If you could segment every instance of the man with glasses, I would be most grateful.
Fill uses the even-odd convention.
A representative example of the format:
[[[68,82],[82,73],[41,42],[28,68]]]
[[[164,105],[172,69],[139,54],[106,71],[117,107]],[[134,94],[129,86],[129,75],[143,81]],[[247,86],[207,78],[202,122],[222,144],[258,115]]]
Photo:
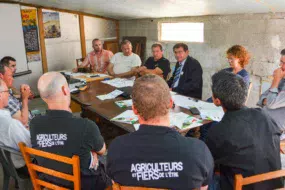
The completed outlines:
[[[28,126],[29,121],[34,117],[30,114],[28,107],[28,99],[30,95],[31,91],[29,86],[25,84],[23,84],[20,89],[21,93],[21,101],[16,98],[11,92],[10,94],[8,104],[6,108],[7,109],[9,110],[12,117],[22,122],[23,125]],[[11,70],[6,66],[2,64],[0,64],[0,79],[2,79],[6,84],[9,89],[13,86],[13,74]]]
[[[268,111],[269,115],[271,115],[279,125],[280,128],[283,132],[285,129],[285,121],[284,117],[285,109],[285,50],[284,48],[281,52],[280,65],[279,64],[280,67],[275,70],[273,74],[273,80],[270,88],[262,94],[258,103],[256,104],[262,107],[266,110]]]
[[[22,125],[22,123],[17,120],[12,118],[10,113],[7,109],[6,111],[5,108],[8,104],[9,96],[9,91],[10,91],[5,83],[1,78],[0,80],[0,133],[0,145],[3,146],[11,148],[17,150],[19,150],[18,143],[20,142],[24,142],[27,146],[31,147],[30,134],[28,130]],[[16,155],[12,154],[11,156],[12,160],[13,163],[16,168],[17,171],[22,174],[28,175],[28,171],[25,165],[25,162],[21,156]]]

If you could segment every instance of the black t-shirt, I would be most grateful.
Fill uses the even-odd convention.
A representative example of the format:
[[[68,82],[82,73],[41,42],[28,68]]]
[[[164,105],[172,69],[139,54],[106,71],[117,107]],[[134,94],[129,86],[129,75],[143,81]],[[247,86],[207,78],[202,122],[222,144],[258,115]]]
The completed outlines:
[[[209,150],[203,142],[197,139],[184,137],[182,136],[176,131],[168,127],[141,125],[139,130],[135,132],[118,137],[112,142],[108,150],[107,161],[107,173],[117,183],[128,186],[135,186],[159,188],[182,189],[192,189],[207,185],[209,182],[213,174],[213,159]]]
[[[155,62],[154,57],[149,57],[146,61],[144,66],[148,68],[146,69],[150,69],[152,70],[158,67],[159,68],[163,71],[163,78],[166,79],[167,79],[167,77],[170,71],[171,71],[170,64],[169,60],[163,57],[160,59],[156,61]]]
[[[48,110],[45,116],[38,116],[33,119],[30,124],[31,141],[33,148],[44,151],[57,154],[68,157],[72,157],[74,155],[78,155],[80,159],[80,169],[82,175],[95,175],[93,171],[89,170],[89,167],[91,160],[90,150],[94,150],[95,152],[101,150],[104,144],[104,140],[100,133],[97,125],[93,121],[86,119],[81,118],[73,117],[72,113],[66,111],[56,110]],[[52,169],[66,173],[72,173],[72,166],[39,157],[36,158],[39,165]],[[66,181],[60,180],[56,180],[56,183],[66,186]],[[46,180],[51,181],[55,180],[54,178],[50,178],[45,176],[44,178],[49,178]]]
[[[280,131],[276,123],[265,112],[260,109],[247,108],[243,108],[236,111],[230,111],[226,112],[222,120],[208,131],[208,134],[206,142],[214,158],[215,164],[219,167],[221,175],[223,176],[223,180],[221,180],[221,189],[229,190],[233,188],[233,183],[235,174],[241,174],[246,177],[281,169],[280,152]],[[273,189],[280,188],[281,183],[280,179],[275,179],[252,185],[245,186],[245,189],[254,189],[258,190],[265,189]]]

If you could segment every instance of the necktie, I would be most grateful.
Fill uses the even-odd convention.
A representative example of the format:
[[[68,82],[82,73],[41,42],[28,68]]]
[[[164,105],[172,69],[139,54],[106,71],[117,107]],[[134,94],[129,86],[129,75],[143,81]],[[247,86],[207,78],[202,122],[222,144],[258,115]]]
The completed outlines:
[[[174,79],[172,85],[172,89],[176,83],[179,79],[182,67],[182,65],[183,64],[179,63],[178,67],[175,72]]]

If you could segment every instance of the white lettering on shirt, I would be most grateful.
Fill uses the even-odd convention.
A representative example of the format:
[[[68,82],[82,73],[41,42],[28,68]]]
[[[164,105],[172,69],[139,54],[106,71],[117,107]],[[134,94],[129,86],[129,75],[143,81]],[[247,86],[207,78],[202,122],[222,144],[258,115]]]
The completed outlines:
[[[67,140],[67,134],[38,134],[36,137],[37,142],[38,146],[42,148],[47,147],[58,146],[62,146],[64,145],[66,140]]]
[[[132,177],[137,179],[137,181],[143,180],[142,181],[154,180],[158,180],[162,178],[178,178],[179,176],[179,172],[183,171],[183,163],[181,162],[163,162],[159,163],[141,163],[133,164],[131,165],[131,169]]]

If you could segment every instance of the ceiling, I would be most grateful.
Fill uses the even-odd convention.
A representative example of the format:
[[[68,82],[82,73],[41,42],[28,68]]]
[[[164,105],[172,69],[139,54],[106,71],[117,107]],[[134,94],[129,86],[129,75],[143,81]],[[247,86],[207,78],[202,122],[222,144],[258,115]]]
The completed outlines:
[[[50,7],[53,7],[84,12],[117,19],[127,19],[150,18],[169,17],[188,16],[211,15],[236,14],[243,13],[257,13],[280,12],[285,12],[285,0],[12,0],[17,1]]]

